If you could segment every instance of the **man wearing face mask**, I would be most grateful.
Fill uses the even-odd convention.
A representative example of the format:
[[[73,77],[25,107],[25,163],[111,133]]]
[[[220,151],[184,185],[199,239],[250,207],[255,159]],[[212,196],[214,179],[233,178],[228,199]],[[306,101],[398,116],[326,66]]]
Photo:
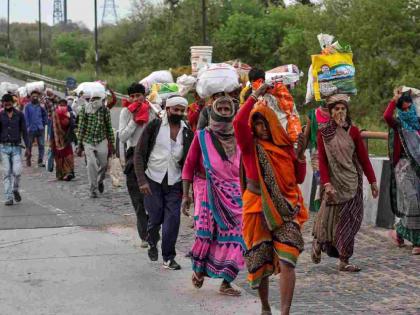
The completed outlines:
[[[83,96],[83,92],[81,92],[73,101],[71,105],[73,111],[76,116],[77,117],[82,108],[82,107],[86,105],[86,101],[84,97]]]
[[[143,199],[143,194],[140,192],[134,168],[134,150],[148,122],[156,117],[154,112],[145,98],[145,87],[141,84],[137,83],[133,83],[128,89],[129,100],[126,100],[126,106],[121,110],[119,122],[119,138],[121,142],[127,145],[127,151],[125,152],[126,164],[124,171],[126,178],[127,187],[137,218],[137,228],[139,236],[142,241],[141,247],[147,248],[147,227],[148,217],[144,208]]]
[[[26,156],[26,163],[29,168],[31,164],[32,146],[35,139],[36,139],[38,146],[38,167],[45,167],[43,161],[45,149],[45,127],[48,123],[48,119],[46,110],[40,105],[40,95],[39,91],[35,90],[30,93],[31,102],[25,106],[24,111],[25,119],[27,127],[28,133],[29,142],[28,149],[28,153]]]
[[[166,111],[162,119],[153,119],[146,127],[135,149],[134,162],[135,171],[140,191],[144,196],[144,206],[149,215],[148,229],[149,257],[152,261],[157,261],[158,257],[157,243],[159,239],[159,231],[162,224],[162,246],[163,266],[168,269],[177,270],[181,268],[174,259],[176,255],[175,246],[178,235],[180,223],[180,214],[182,190],[181,173],[184,162],[193,138],[193,133],[183,121],[184,113],[189,102],[181,96],[172,96],[166,100]]]
[[[9,94],[5,94],[2,98],[3,111],[0,114],[0,149],[3,166],[3,180],[5,191],[5,205],[13,205],[14,200],[19,203],[22,199],[19,190],[19,183],[22,169],[21,160],[21,139],[23,139],[27,149],[29,143],[24,115],[13,107],[13,97]]]
[[[110,149],[113,154],[115,152],[114,145],[114,135],[112,127],[110,111],[102,104],[106,93],[95,92],[86,104],[80,110],[78,119],[79,123],[78,130],[78,144],[77,155],[81,156],[84,149],[87,162],[88,177],[90,188],[90,198],[98,198],[98,193],[104,193],[104,183],[108,162],[108,154]]]

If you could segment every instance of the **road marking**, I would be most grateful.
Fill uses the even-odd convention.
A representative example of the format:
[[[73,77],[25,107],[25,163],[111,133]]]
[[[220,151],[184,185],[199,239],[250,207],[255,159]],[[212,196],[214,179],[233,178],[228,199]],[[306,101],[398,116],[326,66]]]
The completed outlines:
[[[45,208],[50,211],[52,212],[62,219],[63,219],[67,226],[76,226],[72,216],[62,209],[52,206],[54,205],[49,204],[45,204],[31,195],[30,193],[24,190],[22,190],[30,201],[41,207]]]

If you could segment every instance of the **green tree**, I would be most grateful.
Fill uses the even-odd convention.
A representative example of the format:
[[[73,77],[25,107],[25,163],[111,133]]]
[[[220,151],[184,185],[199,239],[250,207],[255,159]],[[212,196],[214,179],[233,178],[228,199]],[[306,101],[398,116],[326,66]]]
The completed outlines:
[[[55,56],[58,63],[69,69],[80,69],[82,65],[85,61],[87,51],[89,47],[89,40],[84,36],[76,32],[70,33],[63,33],[54,38],[53,43],[53,48],[55,52]]]

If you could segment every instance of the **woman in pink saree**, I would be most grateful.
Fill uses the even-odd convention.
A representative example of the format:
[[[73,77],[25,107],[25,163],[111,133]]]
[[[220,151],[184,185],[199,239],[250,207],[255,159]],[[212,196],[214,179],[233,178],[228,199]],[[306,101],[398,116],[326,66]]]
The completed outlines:
[[[204,277],[219,278],[223,279],[219,292],[226,295],[236,296],[242,293],[232,287],[231,283],[244,266],[243,254],[245,249],[241,231],[242,219],[242,204],[240,184],[240,152],[235,140],[232,122],[235,112],[234,102],[228,97],[221,97],[216,100],[212,106],[209,127],[197,132],[193,141],[183,169],[183,197],[182,210],[184,214],[189,215],[188,211],[191,201],[189,195],[190,185],[194,180],[194,214],[196,238],[192,250],[193,285],[200,289],[204,281]]]

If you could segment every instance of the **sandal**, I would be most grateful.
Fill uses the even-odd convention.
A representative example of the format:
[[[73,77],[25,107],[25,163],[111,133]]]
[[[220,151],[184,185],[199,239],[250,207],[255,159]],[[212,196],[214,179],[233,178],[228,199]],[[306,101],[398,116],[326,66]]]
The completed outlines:
[[[321,261],[321,247],[317,240],[315,238],[312,243],[312,246],[311,259],[314,264],[319,264]]]
[[[192,277],[192,282],[193,286],[197,289],[199,289],[203,286],[204,280],[204,275],[201,279],[196,273],[197,272],[193,272]]]
[[[412,251],[412,255],[420,255],[420,247],[418,246],[414,246],[416,247],[413,247]]]
[[[389,236],[395,246],[402,247],[404,246],[404,239],[400,237],[399,236],[395,230],[392,230],[388,232],[388,236]]]
[[[342,264],[340,263],[339,267],[339,271],[348,272],[359,272],[362,270],[357,265],[349,264]]]
[[[241,291],[233,288],[230,284],[221,283],[223,284],[220,286],[219,293],[223,295],[232,296],[239,296],[241,295]]]

